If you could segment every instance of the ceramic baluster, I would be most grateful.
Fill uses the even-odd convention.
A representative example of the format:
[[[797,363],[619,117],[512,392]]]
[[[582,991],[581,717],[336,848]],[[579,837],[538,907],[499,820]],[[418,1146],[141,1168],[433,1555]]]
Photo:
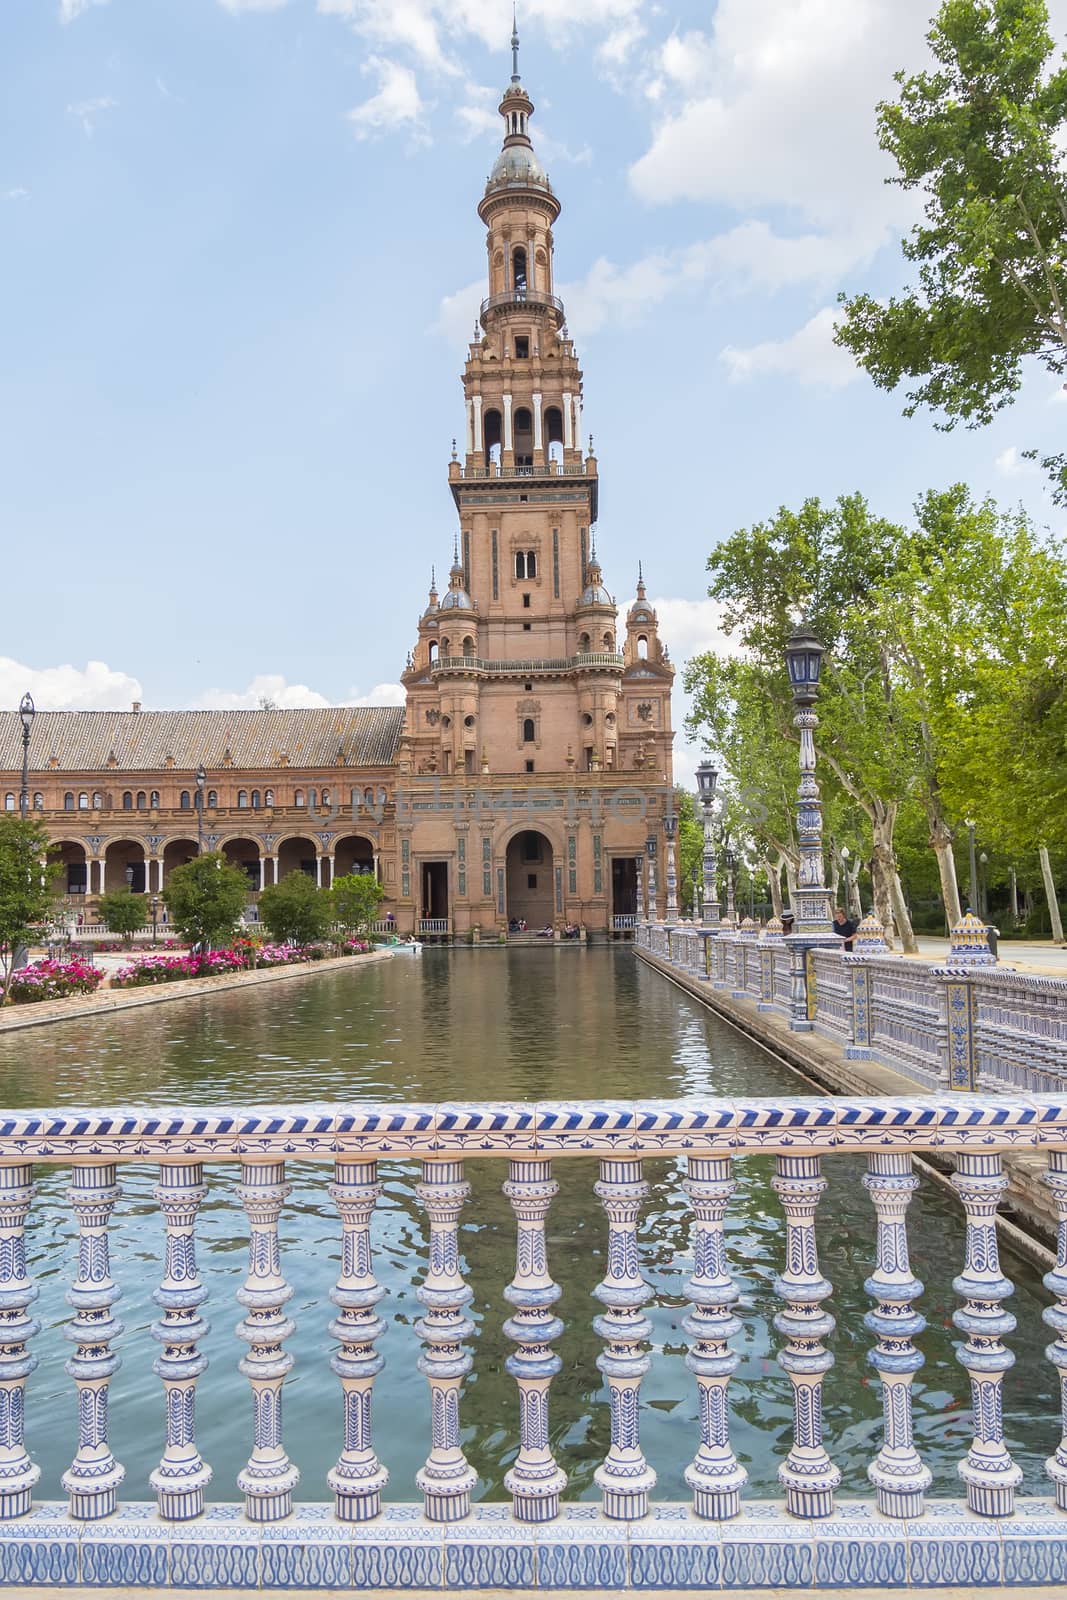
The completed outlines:
[[[793,1385],[794,1438],[792,1448],[777,1472],[785,1493],[786,1510],[798,1517],[820,1518],[832,1515],[834,1492],[842,1476],[829,1458],[822,1441],[822,1382],[834,1359],[821,1342],[835,1329],[835,1318],[819,1304],[832,1293],[832,1285],[820,1274],[814,1222],[818,1201],[826,1186],[817,1156],[778,1155],[772,1185],[781,1198],[786,1218],[786,1266],[773,1287],[786,1306],[773,1320],[786,1342],[777,1359]]]
[[[689,1157],[688,1176],[682,1184],[694,1210],[694,1270],[683,1288],[693,1308],[682,1324],[694,1343],[685,1363],[695,1375],[699,1390],[701,1443],[694,1461],[686,1468],[685,1478],[693,1492],[695,1512],[700,1516],[721,1521],[740,1512],[740,1494],[748,1476],[733,1452],[729,1437],[728,1384],[740,1360],[727,1341],[743,1329],[732,1309],[740,1295],[727,1267],[724,1222],[729,1201],[736,1187],[730,1158]]]
[[[520,1411],[520,1450],[504,1481],[513,1498],[514,1516],[521,1522],[547,1522],[558,1515],[560,1494],[568,1481],[552,1455],[548,1432],[548,1403],[551,1380],[560,1371],[561,1359],[551,1351],[551,1344],[563,1331],[563,1324],[551,1311],[561,1292],[548,1273],[544,1223],[559,1186],[552,1179],[549,1160],[512,1160],[503,1188],[515,1213],[517,1229],[515,1278],[503,1293],[516,1312],[504,1324],[504,1334],[519,1346],[507,1359],[506,1368],[518,1383]]]
[[[421,1182],[415,1190],[427,1213],[430,1231],[428,1271],[416,1293],[426,1312],[414,1325],[426,1348],[417,1365],[429,1382],[431,1405],[431,1452],[415,1480],[424,1497],[426,1519],[436,1522],[454,1522],[469,1515],[471,1492],[478,1478],[464,1456],[460,1441],[459,1402],[462,1380],[471,1369],[472,1359],[461,1346],[474,1332],[474,1325],[463,1311],[474,1296],[459,1270],[458,1217],[470,1192],[462,1160],[423,1162]]]
[[[995,1220],[996,1212],[1007,1183],[999,1154],[958,1154],[951,1182],[963,1201],[966,1219],[966,1259],[963,1273],[953,1280],[953,1287],[966,1303],[952,1315],[954,1324],[967,1337],[955,1354],[970,1377],[974,1434],[970,1450],[957,1469],[967,1488],[968,1507],[979,1516],[1002,1517],[1013,1513],[1015,1489],[1023,1476],[1004,1444],[1002,1396],[1004,1374],[1014,1363],[1014,1355],[1002,1344],[1002,1336],[1015,1330],[1015,1317],[998,1304],[1012,1292],[1014,1285],[1001,1273]]]
[[[331,1367],[342,1381],[344,1415],[344,1446],[337,1464],[326,1476],[334,1495],[337,1519],[347,1522],[367,1522],[381,1511],[381,1495],[389,1475],[376,1456],[372,1443],[371,1408],[374,1379],[384,1366],[384,1359],[373,1347],[386,1328],[374,1309],[386,1291],[374,1278],[370,1226],[374,1207],[382,1191],[375,1161],[337,1160],[330,1192],[342,1221],[342,1252],[338,1282],[329,1295],[340,1311],[328,1329],[341,1346],[331,1359]]]
[[[203,1513],[204,1491],[213,1474],[201,1457],[196,1443],[195,1406],[197,1380],[208,1365],[207,1357],[197,1350],[198,1341],[206,1335],[210,1326],[198,1311],[208,1292],[200,1280],[196,1260],[194,1227],[198,1211],[207,1193],[199,1163],[163,1164],[155,1196],[163,1212],[165,1231],[165,1260],[162,1284],[152,1292],[164,1315],[152,1327],[152,1335],[163,1347],[153,1366],[163,1383],[165,1396],[166,1442],[162,1460],[149,1479],[157,1495],[160,1517],[182,1522]]]
[[[643,1181],[641,1160],[601,1159],[600,1180],[593,1186],[607,1213],[609,1228],[606,1276],[593,1292],[607,1310],[594,1319],[594,1329],[606,1343],[606,1349],[596,1360],[608,1383],[610,1408],[611,1442],[608,1454],[593,1476],[602,1490],[604,1515],[615,1520],[632,1520],[645,1515],[656,1475],[641,1453],[639,1427],[639,1393],[641,1379],[650,1368],[650,1359],[639,1347],[651,1336],[651,1325],[640,1309],[652,1296],[639,1270],[636,1227],[641,1202],[648,1194],[648,1185]]]
[[[1056,1298],[1056,1303],[1042,1311],[1043,1320],[1055,1331],[1055,1341],[1045,1349],[1047,1357],[1057,1369],[1060,1388],[1061,1418],[1061,1438],[1054,1455],[1046,1462],[1046,1470],[1054,1485],[1056,1502],[1060,1510],[1067,1511],[1067,1151],[1049,1152],[1045,1182],[1051,1190],[1057,1213],[1057,1265],[1043,1277],[1044,1284]]]
[[[27,1313],[40,1291],[29,1279],[26,1268],[25,1227],[34,1191],[32,1167],[27,1164],[0,1168],[0,1520],[22,1516],[30,1510],[33,1487],[40,1475],[40,1468],[31,1460],[24,1443],[25,1386],[27,1378],[37,1367],[37,1358],[27,1350],[27,1341],[41,1329],[39,1321]]]
[[[245,1514],[251,1522],[273,1522],[291,1514],[293,1490],[299,1480],[299,1472],[285,1454],[282,1431],[282,1395],[284,1380],[293,1365],[293,1356],[283,1350],[283,1342],[294,1332],[294,1325],[283,1309],[294,1291],[281,1274],[278,1225],[283,1205],[292,1187],[285,1181],[285,1162],[247,1159],[242,1161],[241,1200],[250,1224],[248,1275],[236,1297],[247,1313],[235,1332],[249,1347],[238,1368],[250,1380],[253,1402],[253,1449],[246,1465],[237,1476],[237,1485],[245,1497]]]
[[[876,1489],[879,1509],[884,1515],[911,1519],[923,1515],[925,1493],[932,1481],[931,1471],[923,1464],[913,1443],[911,1384],[924,1359],[912,1341],[926,1326],[925,1318],[912,1307],[924,1288],[911,1272],[905,1216],[917,1183],[909,1153],[871,1153],[863,1183],[875,1205],[877,1220],[877,1263],[874,1273],[866,1280],[865,1290],[875,1301],[875,1308],[864,1316],[865,1326],[875,1335],[878,1342],[867,1358],[882,1380],[884,1431],[882,1450],[868,1468],[868,1477]]]
[[[126,1473],[114,1457],[108,1439],[109,1381],[120,1365],[120,1357],[111,1350],[109,1343],[123,1331],[123,1324],[110,1310],[122,1293],[111,1277],[108,1226],[119,1191],[114,1164],[74,1166],[69,1197],[79,1224],[79,1257],[77,1278],[65,1296],[76,1314],[63,1333],[77,1347],[65,1366],[77,1387],[79,1444],[72,1464],[61,1480],[69,1496],[71,1518],[90,1521],[110,1515],[116,1509],[116,1492]]]

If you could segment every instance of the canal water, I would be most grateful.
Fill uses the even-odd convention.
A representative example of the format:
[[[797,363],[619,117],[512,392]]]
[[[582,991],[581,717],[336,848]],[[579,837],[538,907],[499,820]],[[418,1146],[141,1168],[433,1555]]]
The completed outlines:
[[[403,958],[101,1018],[74,1020],[0,1038],[0,1106],[73,1105],[242,1105],[250,1102],[770,1095],[805,1091],[791,1072],[639,962],[628,948],[427,951],[420,961]],[[292,1163],[293,1190],[282,1223],[283,1270],[293,1286],[295,1366],[285,1388],[285,1438],[302,1475],[298,1500],[328,1500],[325,1475],[341,1448],[340,1384],[330,1369],[330,1288],[337,1274],[339,1227],[321,1164]],[[790,1388],[775,1360],[773,1277],[782,1264],[783,1223],[768,1156],[737,1161],[738,1185],[728,1223],[728,1257],[742,1291],[738,1370],[731,1387],[733,1441],[757,1496],[777,1495],[775,1471],[791,1439]],[[550,1267],[562,1290],[561,1372],[551,1388],[551,1432],[575,1498],[597,1497],[591,1474],[608,1449],[608,1410],[596,1363],[592,1290],[604,1272],[606,1220],[593,1191],[595,1160],[556,1160],[560,1191],[547,1223]],[[825,1160],[829,1184],[817,1219],[821,1267],[833,1285],[835,1366],[825,1383],[825,1436],[848,1495],[869,1495],[865,1468],[880,1445],[879,1385],[869,1365],[863,1284],[873,1265],[874,1220],[858,1157]],[[664,1499],[688,1498],[682,1474],[698,1443],[696,1390],[685,1364],[683,1281],[692,1267],[682,1162],[646,1161],[651,1192],[639,1225],[642,1267],[652,1286],[652,1367],[643,1387],[642,1438]],[[474,1364],[461,1404],[465,1448],[480,1477],[479,1496],[498,1499],[517,1444],[516,1389],[505,1372],[504,1289],[514,1273],[514,1221],[500,1189],[507,1163],[472,1159],[460,1242],[474,1296]],[[417,1371],[416,1287],[425,1269],[425,1220],[413,1194],[415,1163],[382,1163],[385,1190],[373,1229],[377,1275],[389,1292],[378,1308],[387,1325],[374,1403],[376,1441],[391,1474],[388,1498],[418,1500],[413,1476],[429,1450],[426,1382]],[[156,1168],[128,1166],[112,1229],[114,1274],[122,1289],[121,1369],[112,1384],[112,1441],[127,1470],[124,1497],[146,1500],[163,1433],[160,1384],[151,1369],[163,1225],[151,1194]],[[238,1500],[234,1480],[250,1449],[251,1397],[235,1366],[244,1348],[233,1336],[248,1243],[235,1170],[207,1167],[210,1192],[199,1222],[199,1255],[212,1328],[203,1345],[211,1363],[198,1388],[199,1440],[215,1474],[210,1499]],[[920,1341],[927,1361],[914,1386],[917,1441],[941,1495],[961,1492],[955,1466],[970,1437],[968,1380],[954,1357],[952,1280],[963,1262],[964,1229],[955,1196],[924,1182],[911,1208],[909,1237],[929,1328]],[[26,1439],[43,1470],[39,1495],[61,1499],[59,1479],[75,1449],[74,1387],[63,1369],[76,1238],[64,1169],[42,1168],[28,1239],[43,1332],[33,1342],[41,1364],[29,1383]],[[1058,1396],[1040,1312],[1049,1299],[1035,1271],[1005,1252],[1019,1330],[1008,1340],[1018,1359],[1005,1387],[1006,1434],[1031,1492],[1047,1492],[1042,1465],[1058,1440]]]

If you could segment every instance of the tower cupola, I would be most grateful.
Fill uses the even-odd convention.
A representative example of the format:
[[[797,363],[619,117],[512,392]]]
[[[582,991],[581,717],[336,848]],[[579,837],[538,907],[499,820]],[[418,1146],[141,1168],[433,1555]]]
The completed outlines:
[[[440,602],[441,612],[454,611],[473,611],[475,607],[464,586],[464,569],[459,559],[458,545],[455,550],[453,564],[450,570],[449,587]]]

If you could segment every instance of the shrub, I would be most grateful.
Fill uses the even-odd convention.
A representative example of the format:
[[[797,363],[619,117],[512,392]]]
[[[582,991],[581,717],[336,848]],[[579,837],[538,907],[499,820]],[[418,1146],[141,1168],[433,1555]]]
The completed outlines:
[[[50,1000],[80,993],[93,993],[103,980],[103,973],[77,956],[68,962],[41,960],[24,967],[10,977],[6,998],[12,1003],[31,1003]]]

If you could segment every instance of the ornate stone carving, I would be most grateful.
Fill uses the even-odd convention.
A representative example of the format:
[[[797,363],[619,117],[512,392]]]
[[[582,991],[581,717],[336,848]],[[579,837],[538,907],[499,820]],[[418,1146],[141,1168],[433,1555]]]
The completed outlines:
[[[292,1492],[299,1480],[299,1471],[288,1459],[282,1441],[282,1392],[284,1379],[294,1363],[292,1355],[282,1350],[283,1343],[295,1329],[283,1309],[294,1291],[281,1274],[278,1222],[291,1186],[285,1181],[285,1162],[242,1160],[241,1199],[250,1225],[248,1275],[237,1296],[247,1313],[235,1332],[250,1347],[238,1367],[251,1383],[253,1403],[253,1449],[246,1465],[237,1476],[237,1485],[245,1497],[245,1515],[253,1522],[277,1521],[292,1511]]]
[[[157,1495],[160,1517],[180,1522],[202,1514],[205,1490],[213,1474],[201,1457],[196,1442],[195,1413],[196,1382],[209,1363],[196,1346],[210,1329],[198,1310],[208,1295],[197,1270],[194,1230],[197,1212],[207,1193],[202,1166],[197,1163],[162,1165],[155,1197],[163,1212],[166,1237],[163,1280],[152,1296],[164,1314],[152,1327],[153,1336],[163,1347],[153,1366],[165,1387],[166,1444],[161,1462],[149,1478]]]
[[[430,1228],[428,1272],[425,1281],[416,1292],[426,1314],[416,1322],[416,1332],[427,1346],[417,1365],[429,1382],[431,1407],[431,1452],[416,1477],[428,1521],[453,1523],[469,1514],[471,1492],[478,1478],[464,1456],[460,1442],[459,1403],[462,1380],[472,1367],[472,1358],[461,1347],[474,1332],[474,1325],[463,1311],[474,1295],[459,1270],[458,1218],[469,1191],[462,1160],[423,1162],[423,1177],[415,1191],[427,1214]]]
[[[72,1464],[61,1480],[69,1496],[71,1518],[91,1521],[109,1515],[116,1509],[116,1492],[126,1473],[113,1456],[108,1439],[108,1404],[110,1379],[119,1368],[121,1358],[110,1349],[111,1341],[123,1331],[123,1324],[110,1310],[122,1293],[111,1277],[107,1226],[120,1193],[113,1164],[75,1166],[68,1194],[79,1224],[79,1257],[77,1278],[65,1296],[76,1314],[63,1333],[76,1347],[65,1368],[76,1383],[78,1400],[78,1448]]]
[[[723,1222],[735,1185],[730,1158],[688,1158],[688,1176],[682,1183],[694,1210],[694,1271],[683,1287],[694,1308],[682,1324],[694,1343],[685,1363],[695,1375],[699,1391],[701,1443],[694,1461],[686,1468],[685,1479],[693,1491],[695,1513],[701,1516],[722,1521],[740,1512],[740,1494],[748,1475],[733,1453],[729,1438],[728,1383],[740,1360],[727,1341],[743,1328],[731,1310],[740,1294],[727,1268]]]
[[[640,1444],[639,1409],[640,1382],[650,1365],[649,1357],[639,1347],[651,1336],[651,1325],[640,1309],[652,1295],[640,1272],[635,1229],[641,1202],[648,1193],[640,1160],[601,1159],[599,1181],[593,1186],[607,1213],[609,1227],[606,1275],[593,1294],[606,1307],[605,1313],[594,1319],[594,1329],[607,1345],[596,1364],[607,1380],[609,1391],[611,1438],[609,1453],[593,1476],[603,1492],[603,1514],[613,1519],[634,1520],[647,1514],[649,1495],[657,1476],[644,1458]]]
[[[553,1457],[548,1437],[548,1398],[551,1381],[561,1368],[560,1358],[551,1351],[551,1344],[563,1331],[563,1325],[551,1309],[561,1292],[548,1273],[544,1222],[559,1185],[551,1179],[551,1163],[546,1160],[512,1160],[509,1164],[509,1179],[502,1185],[516,1215],[517,1230],[515,1278],[503,1293],[516,1312],[504,1325],[504,1333],[518,1345],[518,1351],[507,1358],[506,1367],[519,1385],[521,1443],[519,1453],[504,1482],[513,1497],[514,1516],[522,1522],[546,1522],[559,1514],[559,1497],[568,1480]]]
[[[376,1456],[372,1443],[371,1404],[374,1379],[384,1366],[384,1359],[373,1347],[386,1328],[374,1309],[386,1290],[375,1281],[369,1224],[382,1189],[375,1162],[338,1160],[329,1190],[342,1220],[342,1252],[338,1282],[329,1295],[340,1311],[328,1331],[341,1344],[330,1365],[342,1382],[344,1413],[344,1444],[339,1460],[326,1479],[334,1493],[337,1518],[345,1522],[365,1522],[380,1514],[382,1492],[389,1475]]]
[[[33,1487],[40,1477],[40,1468],[30,1459],[24,1440],[25,1387],[27,1378],[37,1367],[37,1357],[27,1350],[27,1341],[40,1331],[40,1322],[27,1313],[39,1292],[26,1273],[25,1225],[34,1193],[32,1166],[26,1165],[0,1167],[0,1520],[22,1516],[30,1511]]]

